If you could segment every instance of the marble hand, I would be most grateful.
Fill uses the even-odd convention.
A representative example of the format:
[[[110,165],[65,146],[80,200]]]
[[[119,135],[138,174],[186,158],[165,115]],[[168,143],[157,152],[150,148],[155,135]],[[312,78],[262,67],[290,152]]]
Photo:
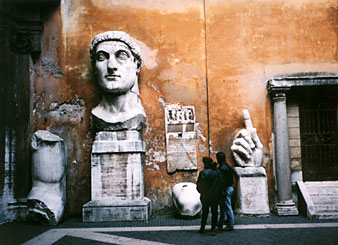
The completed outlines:
[[[239,131],[236,135],[232,145],[231,150],[233,154],[235,160],[238,165],[243,167],[254,166],[260,166],[262,162],[263,154],[263,146],[260,141],[259,137],[258,137],[256,128],[253,128],[249,112],[247,110],[243,110],[243,115],[245,126],[245,128]]]

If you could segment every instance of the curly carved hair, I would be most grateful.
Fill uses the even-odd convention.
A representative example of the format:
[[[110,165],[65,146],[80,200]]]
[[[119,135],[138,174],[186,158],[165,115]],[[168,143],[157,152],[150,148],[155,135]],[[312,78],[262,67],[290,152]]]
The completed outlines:
[[[119,41],[125,43],[130,49],[134,57],[136,58],[137,62],[137,67],[140,68],[142,64],[141,53],[140,48],[133,38],[132,38],[126,33],[122,31],[106,31],[108,32],[101,33],[97,35],[92,39],[90,47],[90,52],[91,64],[94,65],[95,63],[95,54],[97,45],[102,42],[107,41]]]

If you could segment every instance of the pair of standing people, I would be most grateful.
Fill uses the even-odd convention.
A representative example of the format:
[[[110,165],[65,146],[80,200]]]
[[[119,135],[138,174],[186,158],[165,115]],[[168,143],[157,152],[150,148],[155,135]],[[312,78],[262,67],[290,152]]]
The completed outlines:
[[[231,204],[231,198],[233,191],[233,169],[227,164],[224,152],[218,152],[216,156],[219,166],[217,169],[217,164],[213,162],[212,158],[205,157],[202,159],[204,166],[204,170],[201,171],[198,177],[197,184],[197,191],[201,194],[202,212],[202,217],[201,226],[199,232],[202,233],[205,231],[205,227],[207,219],[210,207],[211,209],[212,218],[211,227],[211,231],[210,235],[216,235],[217,217],[218,209],[218,205],[220,205],[220,218],[218,224],[219,230],[230,231],[234,231],[234,218],[232,209]],[[224,229],[223,227],[225,216],[227,216],[227,225]]]

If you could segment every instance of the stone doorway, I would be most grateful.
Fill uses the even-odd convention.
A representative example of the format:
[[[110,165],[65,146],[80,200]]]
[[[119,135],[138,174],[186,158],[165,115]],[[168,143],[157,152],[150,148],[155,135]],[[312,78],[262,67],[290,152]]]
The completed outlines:
[[[301,157],[303,177],[304,181],[338,180],[338,109],[338,90],[336,86],[316,86],[314,87],[297,88],[296,94],[299,94],[299,117],[301,145]]]
[[[308,73],[310,74],[296,74],[283,77],[276,77],[268,80],[267,88],[273,104],[274,159],[278,198],[276,208],[279,215],[289,215],[295,213],[295,207],[292,198],[291,184],[302,180],[308,181],[318,177],[328,180],[336,178],[338,165],[331,159],[337,159],[337,96],[338,78],[337,74]],[[307,131],[305,125],[309,122],[317,126],[317,129],[313,129],[306,135]],[[326,154],[321,153],[323,146],[323,142],[333,148]],[[312,144],[317,141],[317,150],[313,150]],[[330,131],[322,125],[331,124]],[[304,147],[305,155],[301,153],[305,144],[306,150]],[[302,130],[302,136],[308,136],[308,139],[301,136],[300,130]],[[299,110],[301,110],[302,116],[300,116]],[[323,159],[328,156],[332,158]],[[327,130],[331,134],[326,134]],[[327,119],[329,114],[331,118]],[[289,108],[293,108],[290,112]]]

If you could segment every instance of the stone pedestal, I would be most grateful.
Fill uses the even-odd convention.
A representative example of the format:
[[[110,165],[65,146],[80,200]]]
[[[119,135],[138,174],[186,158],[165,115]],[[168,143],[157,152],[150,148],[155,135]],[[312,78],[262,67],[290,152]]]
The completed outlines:
[[[83,222],[95,222],[125,220],[148,220],[151,215],[151,202],[148,198],[144,197],[144,173],[143,166],[144,160],[145,144],[142,140],[142,135],[137,131],[116,131],[112,132],[102,131],[97,133],[92,149],[91,170],[91,201],[87,203],[83,206]]]
[[[246,168],[238,167],[234,168],[236,174],[238,178],[237,187],[237,196],[236,213],[239,215],[263,215],[265,216],[270,214],[269,206],[268,201],[268,194],[266,173],[264,167],[244,167]]]
[[[101,222],[108,221],[143,220],[147,221],[150,218],[152,210],[151,209],[151,202],[149,198],[144,198],[140,200],[94,200],[87,203],[83,206],[83,222]]]

